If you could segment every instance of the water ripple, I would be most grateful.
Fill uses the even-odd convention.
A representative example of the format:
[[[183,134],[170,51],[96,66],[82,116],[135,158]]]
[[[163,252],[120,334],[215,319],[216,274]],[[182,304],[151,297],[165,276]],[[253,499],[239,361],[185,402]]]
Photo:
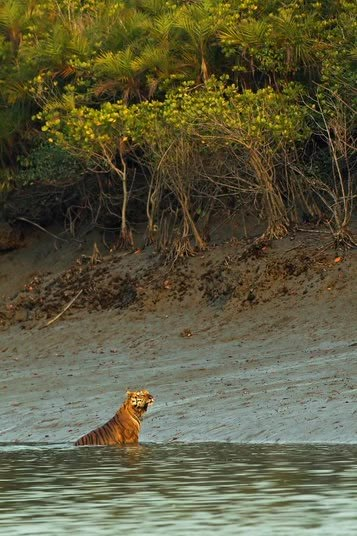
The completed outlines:
[[[285,535],[289,533],[296,535],[356,535],[357,464],[357,447],[307,446],[247,446],[227,444],[203,444],[187,445],[172,444],[129,447],[75,448],[65,445],[0,445],[0,533],[9,536],[80,534],[104,536],[116,535],[125,529],[132,535],[187,535],[192,533],[210,535]]]

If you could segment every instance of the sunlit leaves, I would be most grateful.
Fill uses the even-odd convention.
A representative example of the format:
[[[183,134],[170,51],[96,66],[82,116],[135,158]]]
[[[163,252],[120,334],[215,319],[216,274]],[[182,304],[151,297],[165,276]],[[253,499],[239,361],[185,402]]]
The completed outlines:
[[[57,0],[0,0],[0,108],[17,121],[9,131],[9,143],[2,142],[9,152],[7,160],[16,161],[16,151],[30,143],[26,130],[35,126],[29,119],[44,107],[47,113],[51,105],[73,98],[76,108],[85,105],[97,113],[104,101],[124,100],[130,110],[132,105],[141,104],[140,113],[148,113],[145,102],[157,98],[164,104],[168,122],[172,117],[172,126],[188,123],[190,113],[194,124],[212,116],[229,102],[228,85],[222,93],[209,87],[211,75],[219,76],[225,73],[237,86],[235,92],[245,93],[239,100],[248,99],[246,117],[243,113],[234,119],[247,120],[258,137],[265,130],[268,96],[262,97],[266,88],[274,88],[274,96],[270,98],[277,108],[286,105],[283,95],[287,82],[298,81],[313,95],[318,83],[338,92],[355,83],[356,4],[347,0],[324,2],[306,2],[298,0],[199,0],[194,2],[158,0]],[[187,80],[207,84],[206,93],[182,89],[181,82]],[[21,117],[24,144],[14,144],[12,132],[21,130],[17,119]],[[291,133],[291,127],[276,120],[272,132]],[[251,117],[254,101],[262,108],[260,115]],[[185,102],[185,113],[180,116],[179,104]],[[238,109],[239,99],[235,97],[234,114]],[[280,119],[287,114],[276,113]],[[69,113],[61,110],[58,115]]]

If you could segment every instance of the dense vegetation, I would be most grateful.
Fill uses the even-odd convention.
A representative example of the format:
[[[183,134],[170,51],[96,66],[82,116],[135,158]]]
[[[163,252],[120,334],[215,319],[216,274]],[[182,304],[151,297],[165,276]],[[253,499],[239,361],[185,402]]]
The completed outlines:
[[[349,226],[356,189],[354,169],[354,123],[356,40],[356,5],[354,1],[274,0],[178,0],[174,2],[162,0],[0,0],[0,194],[3,198],[16,188],[45,189],[50,202],[59,204],[58,191],[72,191],[60,204],[64,220],[73,233],[83,221],[104,225],[120,225],[119,239],[125,246],[132,243],[132,225],[147,222],[147,240],[154,240],[158,247],[176,256],[204,248],[210,218],[215,214],[242,211],[259,215],[266,223],[266,237],[283,237],[292,223],[306,217],[327,221],[336,241],[351,242]],[[36,198],[28,198],[35,218]]]

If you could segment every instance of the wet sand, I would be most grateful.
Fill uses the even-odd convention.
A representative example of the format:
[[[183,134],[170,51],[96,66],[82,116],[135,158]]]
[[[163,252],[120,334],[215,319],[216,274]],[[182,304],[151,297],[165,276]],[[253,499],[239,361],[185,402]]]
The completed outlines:
[[[322,250],[316,231],[297,234],[272,244],[245,260],[239,252],[240,242],[229,241],[187,261],[175,271],[155,267],[155,256],[149,251],[101,264],[88,274],[94,281],[97,295],[85,295],[86,303],[73,307],[49,327],[43,327],[84,284],[78,258],[93,251],[93,241],[79,249],[78,242],[54,244],[53,238],[40,233],[28,235],[24,248],[0,255],[0,309],[6,317],[0,329],[0,442],[57,442],[72,443],[83,434],[107,421],[122,403],[127,389],[147,388],[156,396],[156,402],[144,418],[141,442],[171,442],[226,441],[247,443],[357,443],[357,251],[353,250],[336,261],[336,252]],[[119,274],[132,273],[140,299],[128,307],[89,312],[97,297],[110,296]],[[26,283],[41,273],[38,294],[39,317],[23,322],[23,311],[19,308],[11,323],[6,318],[13,302],[31,304],[31,294]],[[255,284],[256,300],[245,299],[251,284]],[[48,304],[47,320],[44,315],[42,303]],[[70,277],[71,291],[66,287],[67,273]]]
[[[296,304],[289,299],[247,308],[243,313],[227,308],[218,311],[208,307],[167,306],[156,312],[112,311],[88,314],[77,313],[46,328],[26,330],[15,324],[0,334],[0,442],[57,442],[72,443],[82,434],[103,423],[112,416],[123,400],[127,388],[146,388],[156,395],[156,402],[144,418],[141,442],[173,442],[225,441],[249,443],[357,443],[357,354],[356,305],[354,300],[337,293],[321,303],[312,299]],[[183,336],[189,330],[192,336]]]

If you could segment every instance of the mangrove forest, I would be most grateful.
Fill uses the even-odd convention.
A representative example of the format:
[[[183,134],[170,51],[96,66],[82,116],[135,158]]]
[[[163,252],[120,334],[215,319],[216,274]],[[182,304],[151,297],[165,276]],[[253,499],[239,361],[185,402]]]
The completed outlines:
[[[74,237],[83,226],[115,229],[118,246],[133,247],[133,230],[141,229],[146,242],[173,259],[202,250],[207,246],[211,219],[221,215],[252,214],[264,223],[263,237],[270,239],[284,237],[291,227],[304,221],[319,222],[328,228],[335,244],[355,245],[350,229],[356,194],[355,114],[357,6],[352,0],[121,0],[0,0],[0,219],[14,223],[19,217],[43,226],[59,220]]]

